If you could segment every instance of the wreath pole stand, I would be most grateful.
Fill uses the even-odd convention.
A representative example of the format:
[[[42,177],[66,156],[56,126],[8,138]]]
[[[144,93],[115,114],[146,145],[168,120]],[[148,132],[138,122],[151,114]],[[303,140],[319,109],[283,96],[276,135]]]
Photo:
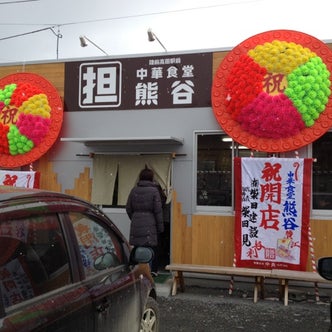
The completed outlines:
[[[312,267],[313,272],[317,273],[315,256],[314,251],[313,240],[311,230],[311,226],[309,222],[308,231],[309,245],[310,251],[310,255]],[[319,293],[318,283],[316,282],[314,283],[315,289],[315,294],[316,302],[319,302],[320,298]],[[298,151],[295,151],[295,157],[299,159],[299,155]]]
[[[313,272],[317,273],[316,262],[314,252],[313,240],[312,236],[310,223],[309,222],[308,232],[309,242],[310,252],[312,267]],[[314,283],[315,287],[315,294],[316,302],[319,302],[320,300],[318,285],[318,283],[316,282]]]
[[[234,288],[234,276],[231,276],[229,288],[229,295],[232,295]],[[236,267],[236,255],[234,252],[233,263],[233,267]]]
[[[229,288],[229,295],[232,295],[234,288],[234,276],[231,276]],[[236,255],[234,252],[233,263],[233,267],[236,267]],[[254,152],[255,151],[251,150],[250,157],[253,158],[254,156]]]

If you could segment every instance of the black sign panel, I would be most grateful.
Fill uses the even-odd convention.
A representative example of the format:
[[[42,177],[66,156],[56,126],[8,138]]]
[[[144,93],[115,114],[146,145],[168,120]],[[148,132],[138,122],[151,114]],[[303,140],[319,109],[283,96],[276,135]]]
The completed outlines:
[[[211,106],[212,58],[212,53],[196,53],[198,54],[170,55],[152,57],[130,58],[115,60],[105,60],[78,62],[65,62],[65,111],[74,111],[111,110],[136,109],[147,109],[201,107]]]

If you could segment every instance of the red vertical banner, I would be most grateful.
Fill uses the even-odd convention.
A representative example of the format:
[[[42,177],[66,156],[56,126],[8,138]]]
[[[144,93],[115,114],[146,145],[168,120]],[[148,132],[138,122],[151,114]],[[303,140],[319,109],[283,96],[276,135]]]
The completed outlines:
[[[235,189],[235,253],[237,266],[255,268],[301,270],[305,270],[307,262],[309,245],[308,233],[310,213],[311,189],[311,179],[312,159],[290,158],[234,158]]]

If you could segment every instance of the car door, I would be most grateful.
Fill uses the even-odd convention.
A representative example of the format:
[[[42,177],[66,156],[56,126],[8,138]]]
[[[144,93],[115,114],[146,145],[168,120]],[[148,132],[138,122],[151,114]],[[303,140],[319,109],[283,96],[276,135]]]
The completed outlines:
[[[71,267],[70,260],[71,254],[66,245],[64,237],[57,214],[53,213],[39,213],[32,216],[17,218],[0,222],[0,280],[1,298],[5,313],[0,325],[0,331],[43,331],[52,332],[93,331],[92,305],[89,290],[79,281],[74,281],[75,273]]]
[[[85,278],[85,284],[89,289],[93,303],[95,314],[95,327],[97,332],[116,331],[138,331],[139,329],[142,310],[142,304],[140,298],[140,279],[129,269],[127,253],[123,249],[123,242],[107,224],[96,216],[89,215],[85,215],[81,213],[69,213],[77,239],[84,268]]]

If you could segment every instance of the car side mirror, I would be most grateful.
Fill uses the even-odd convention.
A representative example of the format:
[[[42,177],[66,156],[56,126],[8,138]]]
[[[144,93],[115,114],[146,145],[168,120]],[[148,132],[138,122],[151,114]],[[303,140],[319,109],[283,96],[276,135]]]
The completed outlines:
[[[133,248],[130,254],[130,263],[135,265],[141,263],[148,263],[153,259],[154,255],[154,253],[152,249],[147,247],[137,247]]]
[[[323,278],[328,280],[332,280],[332,257],[323,257],[319,259],[318,258],[317,268],[318,272]]]

